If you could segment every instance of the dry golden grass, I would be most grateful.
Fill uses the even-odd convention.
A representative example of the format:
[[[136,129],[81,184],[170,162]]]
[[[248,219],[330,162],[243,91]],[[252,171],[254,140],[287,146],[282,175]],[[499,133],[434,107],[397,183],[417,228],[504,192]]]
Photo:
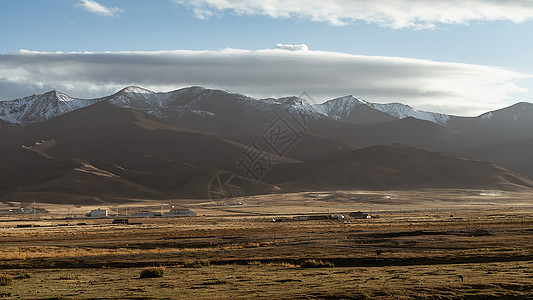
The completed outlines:
[[[153,254],[175,253],[186,252],[211,251],[230,250],[248,248],[255,248],[275,245],[279,243],[267,241],[258,243],[254,242],[240,244],[235,243],[199,248],[163,248],[147,249],[125,248],[118,248],[114,249],[106,248],[94,248],[56,247],[52,246],[46,247],[39,246],[19,247],[8,247],[0,248],[0,260],[21,260],[41,258],[63,258],[82,257],[101,256],[124,255]]]
[[[305,269],[281,265],[255,265],[207,266],[195,268],[166,267],[165,277],[138,280],[142,268],[69,269],[61,270],[56,269],[34,270],[32,278],[20,280],[0,291],[25,299],[44,299],[58,297],[73,299],[129,299],[133,298],[154,299],[204,299],[208,298],[227,299],[231,298],[244,299],[256,298],[263,299],[293,298],[368,299],[400,299],[427,298],[431,299],[520,298],[524,299],[533,297],[531,278],[531,263],[513,262],[509,263],[473,264],[427,266],[393,267],[358,267]],[[460,279],[459,275],[463,276],[464,282]]]
[[[380,210],[380,218],[360,220],[350,219],[342,220],[272,222],[272,216],[239,218],[235,217],[202,217],[190,219],[140,219],[142,226],[111,225],[109,220],[93,220],[86,226],[23,228],[8,229],[21,220],[0,223],[0,265],[3,270],[15,278],[12,285],[0,288],[0,294],[25,299],[64,297],[71,299],[102,298],[118,299],[131,298],[211,298],[215,295],[220,298],[350,298],[389,299],[432,298],[437,299],[509,297],[533,298],[533,206],[481,205],[476,204],[434,208],[421,207],[389,211]],[[347,211],[353,204],[329,195],[322,200],[306,200],[322,210],[343,206]],[[154,265],[167,267],[165,278],[138,279],[141,269]],[[286,206],[275,206],[279,199],[267,205],[254,207],[261,212],[289,213]],[[336,268],[299,268],[307,260],[320,260],[334,264]],[[31,277],[18,276],[21,269],[27,270]],[[441,195],[442,199],[455,195],[451,190]],[[437,200],[435,195],[423,195],[419,198]],[[515,203],[520,201],[509,196],[504,201]],[[258,197],[249,201],[263,202],[266,198]]]

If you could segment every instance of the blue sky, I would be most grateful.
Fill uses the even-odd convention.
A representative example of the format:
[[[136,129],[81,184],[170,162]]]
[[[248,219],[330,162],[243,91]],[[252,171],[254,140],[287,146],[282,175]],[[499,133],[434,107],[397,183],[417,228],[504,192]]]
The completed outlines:
[[[0,100],[14,99],[56,88],[77,97],[93,97],[109,94],[126,85],[138,85],[158,91],[165,91],[191,85],[226,89],[258,97],[298,95],[305,91],[318,102],[350,94],[375,102],[403,102],[418,108],[462,115],[473,115],[520,101],[533,101],[533,58],[533,42],[530,37],[533,30],[533,4],[528,1],[470,1],[468,5],[463,1],[396,0],[375,2],[354,0],[306,1],[236,0],[147,1],[143,0],[2,0],[0,4]],[[289,47],[304,44],[308,47]]]

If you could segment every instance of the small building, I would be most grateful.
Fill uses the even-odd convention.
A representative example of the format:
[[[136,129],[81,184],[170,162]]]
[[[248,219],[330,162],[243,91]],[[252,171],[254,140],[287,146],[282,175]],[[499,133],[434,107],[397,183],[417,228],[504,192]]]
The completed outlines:
[[[103,210],[99,208],[95,210],[91,210],[89,214],[87,214],[87,216],[97,218],[107,217],[108,216],[108,212],[107,210]]]
[[[371,218],[371,216],[367,214],[360,211],[356,212],[353,212],[349,213],[349,216],[357,219],[367,219]]]
[[[330,218],[331,219],[341,220],[345,218],[344,215],[331,215]]]
[[[183,216],[194,217],[198,215],[194,212],[188,209],[182,209],[174,208],[164,215],[169,216]]]
[[[325,220],[329,219],[329,215],[308,215],[306,216],[297,216],[293,217],[293,221],[299,221],[316,220]]]

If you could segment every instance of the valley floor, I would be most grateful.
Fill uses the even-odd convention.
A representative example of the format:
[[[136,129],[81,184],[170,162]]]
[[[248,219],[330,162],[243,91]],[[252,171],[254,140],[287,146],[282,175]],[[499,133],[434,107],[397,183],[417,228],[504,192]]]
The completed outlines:
[[[259,205],[265,198],[250,200],[250,207],[237,209],[252,210],[255,204],[261,215],[231,213],[232,208],[222,207],[217,213],[193,218],[155,218],[129,219],[139,225],[115,225],[108,219],[72,220],[51,220],[47,215],[30,221],[6,217],[0,220],[0,271],[14,278],[12,284],[0,287],[0,297],[27,299],[124,299],[255,298],[406,299],[417,298],[440,299],[533,298],[533,206],[525,194],[517,198],[484,205],[477,201],[466,203],[460,208],[430,207],[374,211],[371,215],[380,218],[362,219],[291,221],[286,207],[278,206],[274,199],[268,207]],[[151,266],[166,266],[165,277],[139,279],[141,269]],[[329,197],[322,208],[336,214],[335,205],[349,206],[351,197],[334,205]],[[18,223],[47,225],[52,222],[57,226],[48,227],[14,228]],[[305,269],[311,259],[334,265]],[[319,210],[311,205],[302,209]],[[268,211],[279,216],[265,215]]]

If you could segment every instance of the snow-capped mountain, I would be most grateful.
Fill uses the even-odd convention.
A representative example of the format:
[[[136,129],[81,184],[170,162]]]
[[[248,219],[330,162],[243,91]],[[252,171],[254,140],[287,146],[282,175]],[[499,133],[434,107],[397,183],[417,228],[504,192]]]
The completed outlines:
[[[489,112],[485,113],[481,115],[476,118],[480,123],[495,122],[518,122],[516,123],[525,122],[533,122],[533,104],[525,102],[520,102],[510,106],[502,109]]]
[[[199,127],[204,120],[223,119],[234,120],[239,118],[253,120],[258,118],[267,119],[267,115],[283,113],[309,119],[329,118],[349,123],[371,125],[412,117],[417,119],[429,121],[455,129],[464,127],[468,122],[485,123],[529,120],[533,112],[532,103],[519,103],[508,108],[486,113],[476,118],[463,118],[450,115],[419,110],[407,105],[399,103],[382,104],[369,102],[351,95],[330,100],[320,104],[314,104],[302,98],[292,97],[257,99],[245,95],[219,90],[213,90],[200,87],[190,87],[168,92],[154,92],[137,86],[129,86],[110,96],[93,99],[84,99],[74,98],[55,90],[42,94],[9,101],[0,101],[0,120],[23,125],[45,121],[55,117],[99,102],[106,101],[120,107],[135,109],[178,124],[194,120]]]
[[[108,97],[110,102],[122,107],[132,108],[144,110],[148,110],[164,106],[164,103],[168,101],[168,94],[164,93],[156,93],[152,91],[142,88],[133,86],[130,86],[125,88],[113,95]]]
[[[347,118],[351,111],[362,105],[368,105],[369,103],[363,100],[357,98],[350,95],[350,96],[341,97],[336,99],[330,100],[322,104],[314,104],[313,109],[325,115],[335,119],[342,120]]]
[[[228,120],[247,119],[254,120],[256,113],[268,114],[284,112],[293,115],[304,116],[315,119],[322,116],[313,110],[308,105],[273,99],[257,99],[243,95],[220,90],[213,90],[200,87],[191,87],[165,93],[157,93],[135,87],[129,87],[106,99],[110,102],[119,106],[140,110],[157,117],[179,123],[180,120],[201,119],[224,119]]]
[[[291,106],[295,108],[300,108],[305,109],[311,111],[317,111],[314,107],[314,105],[309,101],[308,100],[292,96],[294,97],[286,97],[275,99],[264,99],[266,100],[264,101],[269,100],[282,104]]]
[[[451,116],[446,114],[437,113],[419,110],[407,105],[399,103],[394,103],[382,104],[372,103],[371,106],[376,109],[401,119],[409,117],[412,117],[417,119],[429,121],[443,125],[446,125],[449,120]]]
[[[8,101],[0,101],[0,119],[11,123],[22,124],[26,124],[44,121],[63,114],[85,107],[98,102],[98,99],[83,99],[73,98],[60,92],[54,90],[44,94],[38,95],[34,95],[20,99]]]
[[[483,144],[487,141],[510,142],[526,139],[533,139],[533,132],[531,129],[533,125],[533,104],[524,102],[521,102],[505,108],[488,112],[476,117],[455,117],[450,119],[447,125],[450,129],[454,130],[470,137],[468,142],[472,143]]]
[[[434,122],[439,124],[446,125],[451,116],[448,115],[418,110],[408,105],[397,103],[390,103],[386,104],[372,103],[350,95],[348,96],[342,97],[330,100],[322,104],[318,104],[313,106],[316,111],[337,120],[350,121],[357,123],[361,123],[360,116],[353,118],[357,111],[364,112],[365,114],[369,114],[371,109],[384,113],[389,116],[381,115],[382,121],[386,121],[390,120],[390,117],[401,119],[409,117],[413,117],[419,119]]]
[[[218,115],[229,118],[238,111],[275,112],[283,111],[312,118],[319,117],[317,113],[311,109],[309,104],[304,107],[303,103],[291,103],[287,101],[271,99],[257,99],[242,95],[219,90],[212,90],[201,87],[191,87],[165,93],[155,92],[140,87],[130,86],[110,96],[94,99],[78,99],[54,90],[41,95],[34,95],[20,99],[0,102],[0,119],[12,123],[24,125],[44,121],[69,112],[103,101],[107,101],[117,106],[139,110],[163,119],[192,118],[213,118]]]
[[[422,111],[400,103],[379,104],[370,102],[351,96],[336,98],[321,104],[315,104],[300,97],[293,97],[258,99],[239,94],[199,87],[191,87],[168,92],[154,92],[143,88],[129,86],[112,95],[95,99],[79,99],[54,91],[9,101],[0,102],[0,120],[9,122],[10,124],[0,122],[0,131],[4,139],[11,138],[15,144],[25,143],[26,137],[17,133],[44,128],[48,125],[56,130],[55,124],[78,124],[76,117],[85,114],[89,115],[86,122],[98,121],[108,110],[125,111],[133,118],[142,115],[148,120],[170,124],[204,134],[214,135],[240,143],[246,144],[253,140],[263,144],[264,150],[274,146],[265,142],[264,134],[274,125],[278,117],[282,117],[288,127],[299,131],[292,155],[294,159],[319,161],[325,157],[321,151],[332,154],[339,149],[398,143],[431,151],[442,151],[458,153],[472,159],[478,159],[479,152],[483,154],[482,159],[497,162],[520,171],[533,178],[533,166],[524,166],[524,161],[532,161],[533,146],[533,103],[518,103],[509,107],[483,114],[477,117],[461,117]],[[37,126],[25,126],[39,121],[44,123]],[[145,123],[146,128],[152,128],[150,123]],[[501,149],[491,153],[490,149]],[[154,116],[146,116],[138,111]],[[134,126],[142,126],[133,121]],[[506,155],[512,151],[514,155]]]

